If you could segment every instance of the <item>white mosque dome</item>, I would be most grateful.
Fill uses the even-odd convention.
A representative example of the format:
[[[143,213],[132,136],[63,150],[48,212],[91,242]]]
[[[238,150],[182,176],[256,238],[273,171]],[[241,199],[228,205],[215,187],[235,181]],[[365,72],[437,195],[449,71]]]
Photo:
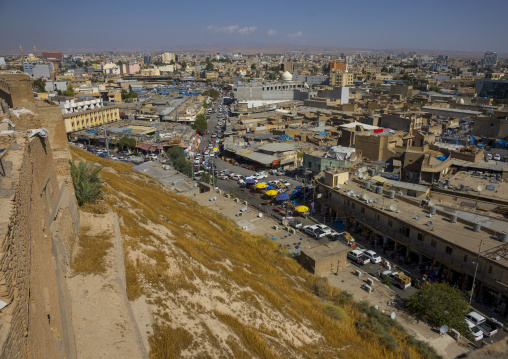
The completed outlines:
[[[459,103],[461,105],[465,104],[464,103],[464,99],[462,98],[460,98]]]
[[[282,75],[282,80],[287,81],[291,81],[293,77],[291,73],[287,71],[285,71]]]

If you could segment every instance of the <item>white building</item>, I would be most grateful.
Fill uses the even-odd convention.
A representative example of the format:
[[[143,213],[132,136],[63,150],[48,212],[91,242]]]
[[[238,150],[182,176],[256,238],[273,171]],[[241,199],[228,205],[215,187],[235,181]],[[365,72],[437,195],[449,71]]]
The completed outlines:
[[[109,64],[105,64],[102,69],[104,75],[109,75],[107,74],[116,75],[120,75],[120,67],[117,65],[113,63],[107,63]]]
[[[103,107],[103,100],[100,98],[97,99],[92,97],[81,97],[76,100],[72,97],[62,96],[56,96],[51,99],[59,105],[61,109],[63,114],[68,114],[91,110]]]
[[[166,52],[162,54],[162,62],[168,63],[172,62],[170,61],[176,62],[176,58],[174,53],[173,53]]]

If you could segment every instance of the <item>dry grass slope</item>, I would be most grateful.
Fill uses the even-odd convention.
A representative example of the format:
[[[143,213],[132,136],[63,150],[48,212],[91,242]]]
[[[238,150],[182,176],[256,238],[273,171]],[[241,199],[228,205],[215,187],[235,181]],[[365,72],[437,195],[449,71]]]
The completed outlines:
[[[79,249],[77,253],[71,261],[71,267],[74,272],[82,274],[103,274],[106,270],[106,265],[105,258],[108,250],[113,246],[111,237],[112,233],[103,233],[99,235],[95,234],[89,234],[90,227],[81,226],[78,241]]]
[[[420,344],[400,327],[380,318],[367,307],[354,303],[348,295],[302,269],[298,263],[279,252],[272,241],[242,231],[235,223],[212,211],[199,206],[190,199],[167,191],[160,183],[122,163],[100,159],[81,150],[73,149],[75,157],[98,161],[104,168],[101,174],[106,181],[104,202],[97,206],[106,206],[119,215],[125,250],[128,297],[132,300],[144,294],[157,318],[150,341],[152,358],[192,357],[281,358],[363,358],[367,352],[370,358],[426,358],[434,356],[420,349]]]

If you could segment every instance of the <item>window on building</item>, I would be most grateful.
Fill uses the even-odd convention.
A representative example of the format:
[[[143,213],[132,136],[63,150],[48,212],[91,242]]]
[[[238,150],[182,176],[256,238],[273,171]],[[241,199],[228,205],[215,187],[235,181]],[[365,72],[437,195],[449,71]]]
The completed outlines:
[[[435,240],[431,240],[431,247],[436,248],[437,246],[437,241]]]
[[[352,203],[351,205],[352,209],[355,209],[355,203]]]
[[[493,268],[491,265],[488,267],[488,274],[492,274]]]
[[[452,247],[446,246],[446,253],[449,255],[451,255],[453,250],[452,251]]]
[[[417,238],[418,240],[423,242],[424,237],[422,233],[418,233],[417,236]]]
[[[378,222],[379,220],[380,222],[380,216],[378,213],[376,217]]]
[[[365,214],[365,207],[362,206],[361,209],[361,213],[364,214]]]
[[[389,227],[393,227],[393,221],[392,220],[388,220],[388,225]]]
[[[406,237],[409,237],[410,229],[408,227],[401,225],[399,229],[399,233],[400,233]]]
[[[466,253],[463,258],[464,262],[467,262],[468,260],[468,256]]]

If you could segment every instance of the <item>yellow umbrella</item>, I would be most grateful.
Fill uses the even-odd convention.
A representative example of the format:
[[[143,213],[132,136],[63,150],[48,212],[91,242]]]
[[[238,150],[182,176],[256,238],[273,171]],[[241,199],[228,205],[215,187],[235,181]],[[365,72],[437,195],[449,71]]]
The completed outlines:
[[[218,151],[218,148],[214,147],[216,148],[213,148],[214,151]]]
[[[295,207],[295,211],[299,212],[300,213],[304,213],[309,211],[309,208],[305,206],[297,206],[299,207]]]
[[[262,189],[266,188],[268,186],[264,183],[257,183],[255,186],[255,188]]]
[[[278,192],[274,190],[270,190],[266,192],[265,191],[265,195],[271,196],[275,196],[279,193]]]

